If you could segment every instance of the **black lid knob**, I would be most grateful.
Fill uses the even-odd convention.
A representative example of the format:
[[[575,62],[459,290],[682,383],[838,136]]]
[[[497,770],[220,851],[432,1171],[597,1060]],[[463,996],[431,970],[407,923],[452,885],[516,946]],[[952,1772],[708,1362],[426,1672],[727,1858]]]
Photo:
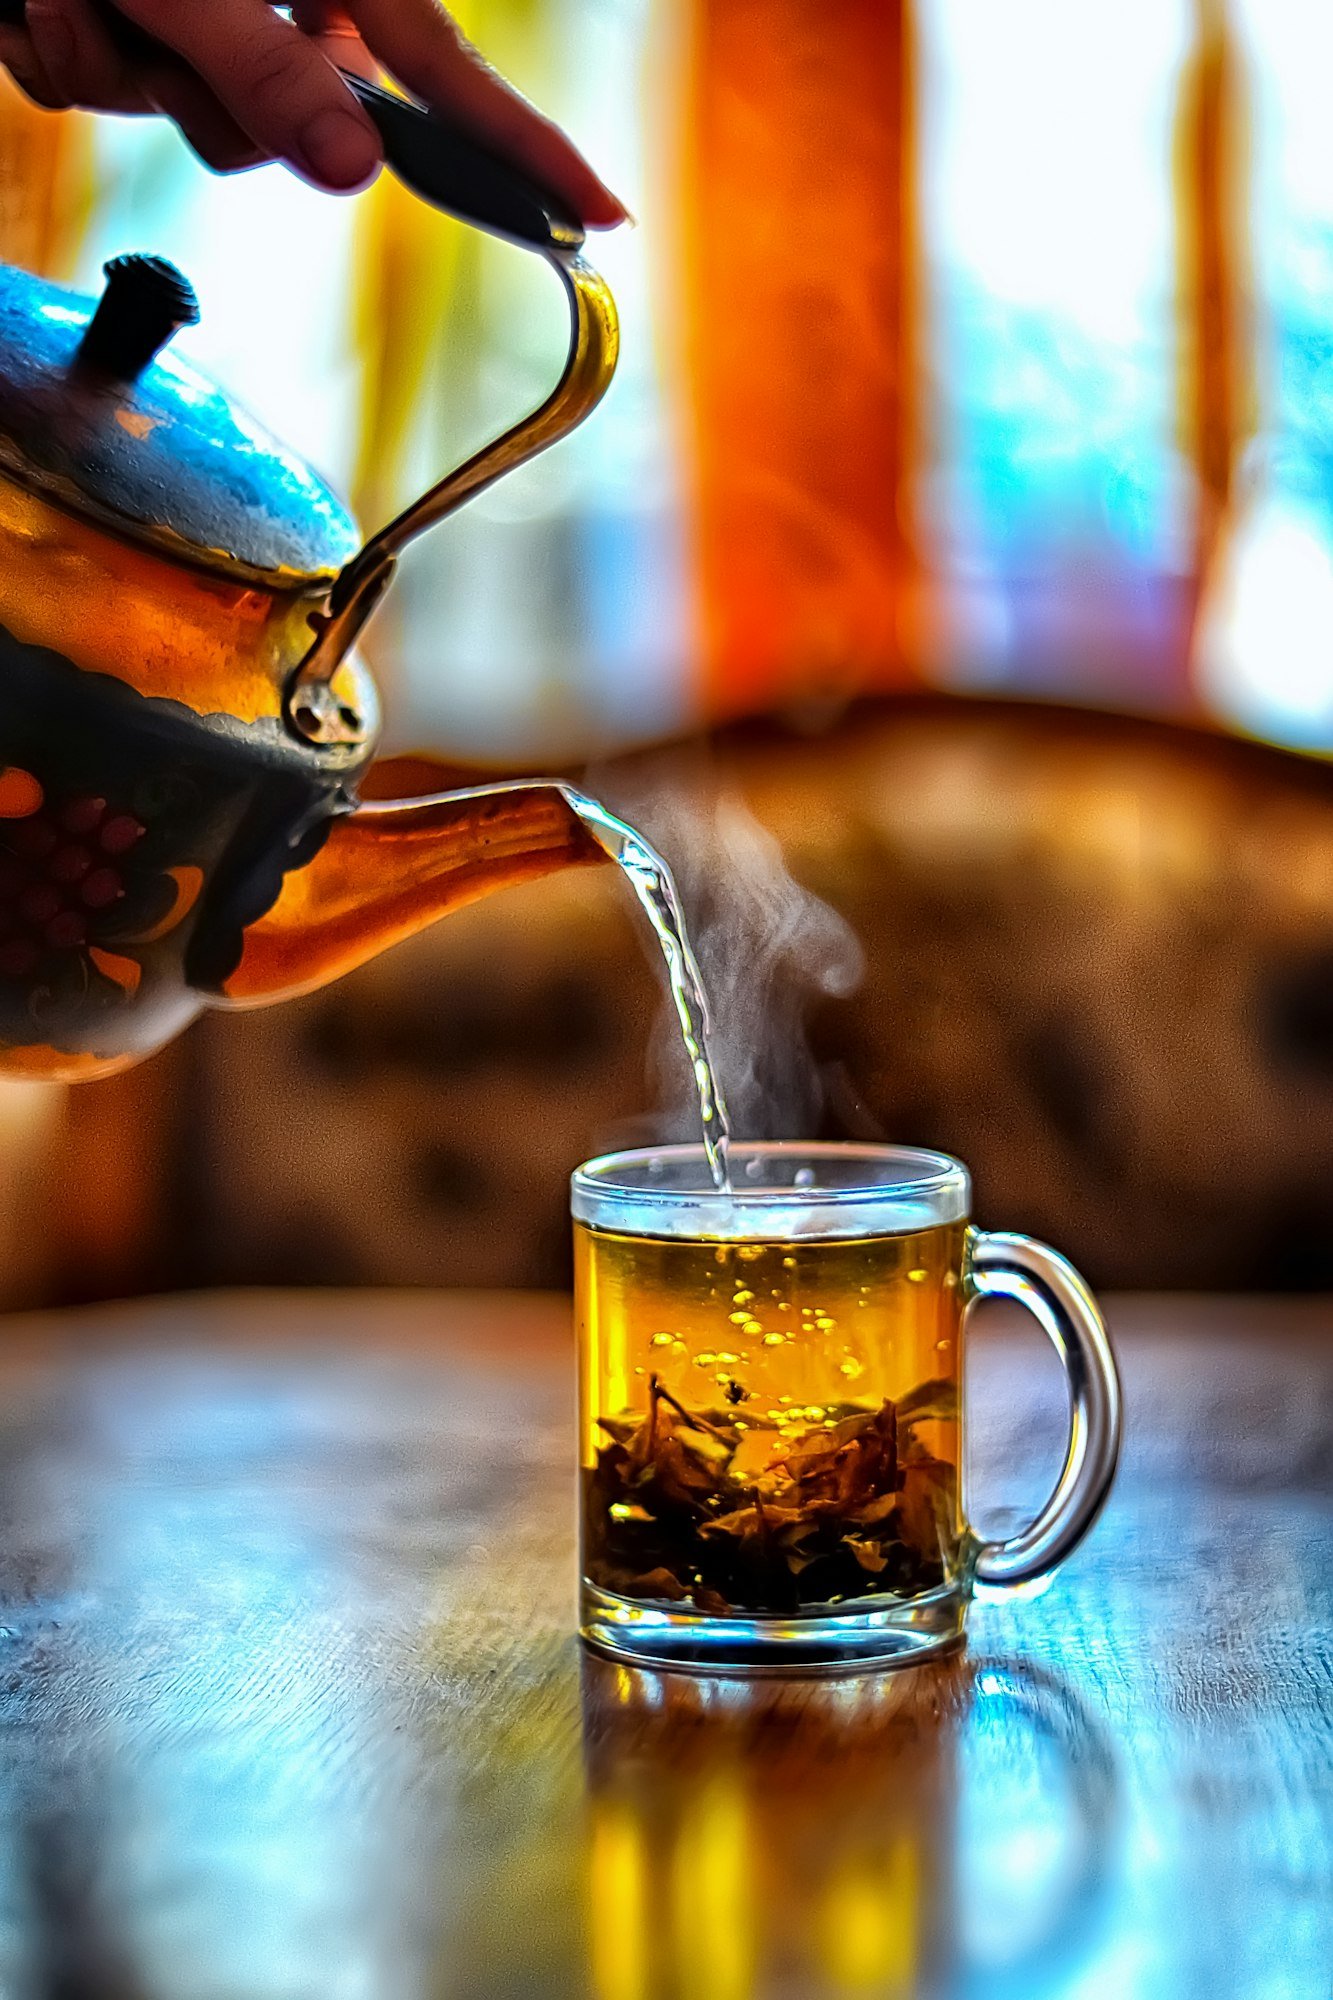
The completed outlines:
[[[200,313],[196,296],[187,279],[168,260],[152,255],[124,255],[104,265],[107,284],[78,350],[79,366],[126,383],[136,378],[180,327],[197,323]]]

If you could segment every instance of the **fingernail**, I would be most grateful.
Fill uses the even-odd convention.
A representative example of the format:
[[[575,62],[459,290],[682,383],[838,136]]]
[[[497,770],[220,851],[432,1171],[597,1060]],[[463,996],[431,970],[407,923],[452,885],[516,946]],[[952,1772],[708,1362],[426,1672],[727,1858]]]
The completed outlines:
[[[301,129],[299,140],[302,162],[315,178],[338,189],[351,189],[366,183],[373,175],[381,160],[381,151],[375,134],[353,112],[333,106],[322,110]]]
[[[625,222],[637,227],[637,217],[602,183],[599,199],[594,209],[584,213],[587,226],[602,229],[614,228]]]

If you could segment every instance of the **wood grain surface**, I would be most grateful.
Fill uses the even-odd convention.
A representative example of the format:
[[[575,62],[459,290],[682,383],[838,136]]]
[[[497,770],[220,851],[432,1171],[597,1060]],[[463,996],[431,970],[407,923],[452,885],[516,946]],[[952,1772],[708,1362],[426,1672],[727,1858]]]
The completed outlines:
[[[541,1296],[308,1293],[171,1300],[5,1322],[0,1640],[0,1995],[19,2000],[736,2000],[935,1996],[991,2000],[1327,2000],[1333,1989],[1333,1305],[1319,1300],[1122,1299],[1112,1307],[1126,1381],[1129,1440],[1121,1479],[1102,1525],[1044,1595],[978,1602],[962,1659],[876,1679],[758,1686],[632,1672],[580,1657],[573,1624],[572,1362],[566,1302]],[[972,1514],[986,1528],[1019,1519],[1054,1476],[1063,1421],[1058,1378],[1037,1337],[997,1313],[976,1324],[969,1392]]]

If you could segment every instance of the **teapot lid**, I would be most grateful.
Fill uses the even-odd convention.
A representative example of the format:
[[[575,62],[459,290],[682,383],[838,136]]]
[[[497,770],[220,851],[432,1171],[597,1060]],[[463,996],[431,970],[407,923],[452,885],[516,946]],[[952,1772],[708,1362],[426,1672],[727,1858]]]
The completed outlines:
[[[356,525],[331,488],[207,378],[163,349],[175,331],[199,318],[193,290],[164,259],[134,256],[107,264],[107,288],[97,302],[11,267],[0,266],[0,471],[45,497],[161,554],[222,575],[286,590],[325,584],[360,546]]]

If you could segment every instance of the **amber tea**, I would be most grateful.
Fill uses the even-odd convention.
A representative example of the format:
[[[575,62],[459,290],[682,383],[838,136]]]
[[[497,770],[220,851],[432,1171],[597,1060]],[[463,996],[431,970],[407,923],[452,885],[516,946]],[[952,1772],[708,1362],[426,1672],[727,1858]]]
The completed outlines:
[[[586,1572],[594,1584],[628,1599],[789,1616],[890,1592],[910,1596],[943,1584],[953,1567],[960,1532],[957,1471],[961,1223],[915,1232],[838,1240],[688,1241],[578,1229],[579,1284],[587,1315],[583,1453]]]
[[[918,1657],[959,1640],[974,1576],[985,1562],[1001,1582],[1041,1572],[1089,1525],[1110,1476],[1118,1427],[1113,1365],[1094,1303],[1063,1259],[1023,1238],[985,1236],[968,1227],[968,1175],[946,1156],[886,1147],[733,1145],[729,1186],[715,1185],[702,1147],[672,1147],[595,1161],[574,1176],[576,1306],[579,1320],[583,1635],[608,1652],[661,1663],[734,1667],[819,1666]],[[997,1290],[1029,1300],[1053,1338],[1083,1351],[1069,1463],[1050,1505],[1026,1536],[998,1545],[981,1544],[966,1524],[960,1492],[962,1339],[968,1297]]]

